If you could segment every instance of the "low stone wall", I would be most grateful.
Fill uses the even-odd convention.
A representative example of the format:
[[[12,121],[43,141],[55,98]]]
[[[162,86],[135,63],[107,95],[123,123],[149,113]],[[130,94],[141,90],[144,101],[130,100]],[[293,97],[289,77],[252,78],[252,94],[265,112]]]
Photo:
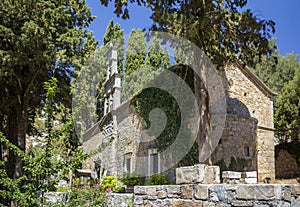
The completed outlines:
[[[134,196],[133,194],[127,194],[121,193],[123,194],[117,193],[112,193],[107,195],[106,204],[107,207],[126,207],[133,206]]]
[[[190,207],[213,206],[217,206],[228,207],[232,206],[263,207],[271,206],[294,207],[300,206],[300,185],[261,184],[240,184],[236,185],[220,184],[185,184],[181,185],[151,186],[135,186],[134,193],[134,207]]]

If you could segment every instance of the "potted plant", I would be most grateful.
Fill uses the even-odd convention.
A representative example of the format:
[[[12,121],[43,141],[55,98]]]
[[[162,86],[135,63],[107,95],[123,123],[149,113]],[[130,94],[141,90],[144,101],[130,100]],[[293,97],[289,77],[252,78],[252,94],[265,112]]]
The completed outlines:
[[[121,182],[122,181],[125,186],[126,184],[126,193],[133,193],[134,189],[134,186],[139,185],[141,185],[141,177],[135,174],[126,174],[121,178]]]

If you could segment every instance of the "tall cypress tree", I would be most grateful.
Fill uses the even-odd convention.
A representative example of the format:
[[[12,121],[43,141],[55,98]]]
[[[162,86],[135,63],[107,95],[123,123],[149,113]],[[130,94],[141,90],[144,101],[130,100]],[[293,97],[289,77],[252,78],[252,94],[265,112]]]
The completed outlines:
[[[161,45],[159,40],[156,36],[153,41],[150,44],[148,50],[148,54],[146,60],[146,65],[155,68],[163,68],[165,69],[169,67],[170,62],[170,58],[167,51],[161,47]]]
[[[56,0],[50,1],[42,0],[24,1],[18,0],[14,1],[10,0],[4,0],[0,9],[0,92],[1,96],[0,105],[0,120],[3,132],[10,141],[25,152],[25,140],[28,126],[30,122],[29,117],[29,111],[41,105],[41,100],[44,96],[43,86],[43,82],[49,80],[49,76],[54,76],[58,78],[59,91],[63,91],[70,86],[71,75],[74,69],[78,71],[89,55],[94,51],[96,44],[92,33],[89,33],[86,29],[94,18],[91,14],[90,9],[85,5],[85,1],[76,1],[70,0],[62,1]],[[10,150],[7,162],[7,170],[10,177],[17,178],[23,175],[23,161]],[[69,94],[64,94],[63,99],[70,98]]]
[[[126,58],[125,65],[126,75],[129,75],[135,71],[141,68],[145,64],[146,52],[146,45],[144,37],[144,32],[140,29],[137,30],[133,29],[130,34],[128,41],[128,47],[126,51]]]
[[[114,24],[113,18],[109,23],[106,29],[106,30],[103,41],[104,45],[111,43],[116,47],[117,47],[118,61],[118,73],[122,75],[123,64],[124,56],[124,38],[124,30],[121,30],[121,28],[120,24]]]

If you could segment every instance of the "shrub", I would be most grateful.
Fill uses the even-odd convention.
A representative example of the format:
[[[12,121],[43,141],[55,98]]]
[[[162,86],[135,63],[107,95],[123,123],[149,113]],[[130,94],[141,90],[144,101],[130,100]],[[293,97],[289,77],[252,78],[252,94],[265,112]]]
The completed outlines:
[[[135,174],[125,174],[121,179],[121,180],[126,186],[130,186],[141,185],[141,177]]]
[[[166,185],[171,183],[168,179],[166,174],[154,174],[149,177],[149,181],[145,184],[148,185]]]
[[[89,206],[104,207],[105,205],[105,196],[106,194],[99,189],[97,188],[73,188],[71,192],[69,193],[68,198],[69,196],[69,201],[66,206],[68,207],[72,207],[76,206],[81,207]]]
[[[114,189],[118,182],[117,178],[113,175],[109,176],[106,176],[102,182],[102,189],[107,190],[109,189],[112,190]]]
[[[113,193],[125,193],[126,191],[124,186],[120,186],[116,187],[113,191]]]

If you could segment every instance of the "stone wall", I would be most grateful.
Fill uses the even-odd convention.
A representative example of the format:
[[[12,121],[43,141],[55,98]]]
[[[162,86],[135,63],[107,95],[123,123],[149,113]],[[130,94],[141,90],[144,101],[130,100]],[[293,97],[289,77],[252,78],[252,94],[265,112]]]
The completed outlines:
[[[275,165],[276,169],[276,178],[292,178],[297,176],[300,177],[300,167],[298,164],[296,159],[290,153],[283,149],[282,149],[277,153]]]
[[[226,67],[222,74],[224,83],[225,90],[227,94],[230,98],[235,98],[247,106],[251,117],[258,119],[257,128],[257,157],[258,177],[259,181],[263,181],[267,176],[273,180],[275,179],[275,167],[274,144],[274,134],[273,127],[274,129],[273,116],[273,98],[276,94],[268,89],[264,83],[260,80],[251,72],[249,68],[244,68],[237,64]]]
[[[85,152],[89,153],[95,150],[100,149],[92,156],[83,162],[83,168],[89,169],[93,170],[95,166],[94,162],[98,160],[103,170],[107,170],[107,174],[113,174],[120,177],[125,173],[125,157],[127,156],[131,158],[131,171],[143,175],[147,174],[148,158],[148,150],[151,138],[146,134],[144,129],[145,123],[143,119],[138,116],[133,105],[130,105],[130,102],[126,102],[118,108],[109,114],[116,124],[118,126],[110,136],[105,136],[101,128],[102,123],[99,123],[99,129],[95,129],[96,133],[87,135],[88,136],[82,145]],[[102,144],[103,149],[100,150]]]
[[[294,207],[300,206],[300,186],[298,185],[261,184],[241,184],[237,185],[217,184],[185,184],[181,185],[151,186],[136,186],[134,190],[134,207],[190,207],[213,206],[217,206],[228,207],[232,206],[263,207],[271,206]]]
[[[133,205],[134,199],[134,195],[132,194],[127,194],[121,193],[123,194],[117,193],[111,193],[107,195],[106,200],[105,206],[110,207],[128,207]]]
[[[245,171],[250,171],[257,170],[257,160],[256,141],[256,137],[257,119],[243,115],[237,114],[227,114],[226,118],[225,127],[223,134],[219,142],[218,146],[214,152],[212,156],[212,162],[215,163],[223,159],[227,167],[228,167],[231,161],[231,157],[238,158],[244,158],[247,162],[247,166],[243,169],[239,169]],[[245,148],[249,148],[249,155],[245,154]]]

